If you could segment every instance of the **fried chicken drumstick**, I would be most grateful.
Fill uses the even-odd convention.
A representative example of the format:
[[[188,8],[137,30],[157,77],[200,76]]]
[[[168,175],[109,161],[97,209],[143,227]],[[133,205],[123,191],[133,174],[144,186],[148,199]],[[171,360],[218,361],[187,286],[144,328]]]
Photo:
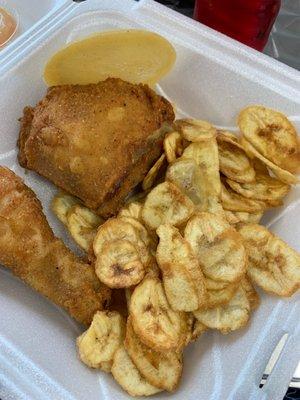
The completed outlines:
[[[65,247],[62,241],[55,237],[43,213],[41,204],[31,189],[26,186],[20,178],[7,168],[0,167],[0,263],[7,267],[16,275],[33,288],[64,309],[79,322],[87,325],[91,322],[95,312],[102,309],[109,300],[111,291],[99,281],[94,272],[92,266],[81,261]]]

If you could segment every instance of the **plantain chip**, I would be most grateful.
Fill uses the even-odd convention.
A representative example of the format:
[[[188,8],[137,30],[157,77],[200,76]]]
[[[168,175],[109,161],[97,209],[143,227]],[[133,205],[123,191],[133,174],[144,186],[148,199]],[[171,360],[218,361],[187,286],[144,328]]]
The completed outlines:
[[[166,134],[163,144],[164,150],[167,160],[169,163],[173,162],[179,157],[180,157],[183,151],[183,144],[182,137],[179,132],[175,131]]]
[[[186,344],[190,337],[191,329],[190,316],[186,313],[172,310],[167,300],[161,281],[157,278],[148,275],[135,289],[131,297],[129,311],[132,318],[133,329],[143,343],[153,349],[159,351],[166,351],[170,350],[177,351],[183,348]]]
[[[103,246],[101,253],[97,256],[95,264],[95,271],[99,279],[110,288],[126,288],[138,284],[144,277],[146,270],[139,256],[138,249],[130,241],[124,240],[117,240],[106,242]]]
[[[150,229],[157,229],[162,224],[167,223],[178,226],[187,221],[194,211],[194,206],[191,200],[186,196],[173,184],[169,182],[164,182],[155,187],[148,195],[144,204],[142,212],[142,216],[143,220]]]
[[[202,334],[206,332],[208,329],[208,327],[207,327],[195,318],[194,318],[193,322],[191,338],[191,342],[198,340]]]
[[[186,226],[184,234],[185,238],[190,244],[201,265],[205,276],[213,280],[231,283],[239,281],[244,275],[246,271],[247,257],[242,238],[234,228],[228,224],[226,220],[219,216],[209,213],[199,213],[190,219]]]
[[[226,305],[232,298],[235,294],[238,288],[239,284],[239,282],[237,283],[232,283],[226,284],[225,288],[219,289],[211,289],[207,288],[208,299],[204,306],[200,309],[205,309],[212,308],[223,305]]]
[[[229,223],[229,224],[234,225],[240,222],[240,220],[236,214],[237,213],[232,211],[226,210],[224,210],[225,215],[226,219]]]
[[[67,225],[67,214],[70,208],[75,205],[77,204],[81,204],[80,200],[73,196],[67,194],[63,192],[58,192],[60,193],[56,194],[52,200],[51,205],[52,211],[63,224]]]
[[[101,218],[91,210],[79,204],[75,204],[68,211],[66,217],[67,227],[72,237],[79,246],[86,251],[90,249],[96,234],[98,227],[103,223],[103,219]]]
[[[225,214],[226,218],[230,224],[234,225],[238,223],[259,223],[263,215],[263,212],[252,213],[235,211],[231,211],[225,210]]]
[[[179,383],[183,366],[181,353],[177,353],[173,351],[158,352],[148,347],[141,342],[133,329],[131,321],[131,317],[129,317],[127,321],[126,338],[124,344],[128,354],[143,378],[152,385],[163,390],[166,390],[170,392],[175,390]]]
[[[115,353],[122,344],[125,337],[125,322],[123,317],[116,311],[98,311],[94,316],[90,327],[81,335],[77,339],[77,344],[80,360],[90,367],[103,369],[107,372],[109,372],[113,359]]]
[[[135,228],[138,233],[139,236],[145,245],[145,246],[149,246],[151,241],[151,239],[147,230],[143,224],[135,218],[127,216],[122,216],[124,217],[119,217],[119,219],[126,222],[130,224]]]
[[[199,310],[193,313],[196,319],[209,328],[214,329],[220,330],[224,334],[234,331],[243,327],[246,325],[249,319],[251,306],[245,291],[241,286],[232,298],[229,303],[223,306],[203,310]]]
[[[216,128],[212,126],[209,122],[201,120],[191,119],[184,119],[180,120],[177,120],[175,123],[176,126],[181,133],[183,138],[190,142],[197,142],[210,139],[215,138],[217,132]]]
[[[190,245],[181,235],[178,229],[170,225],[162,225],[156,230],[160,240],[157,249],[156,257],[159,266],[162,272],[163,283],[167,299],[172,309],[185,312],[196,310],[204,304],[207,298],[204,279],[199,263],[192,250]]]
[[[300,283],[300,255],[282,240],[262,226],[253,224],[240,226],[239,231],[244,239],[245,246],[249,255],[249,264],[247,272],[251,280],[268,292],[281,296],[288,297],[298,290]]]
[[[150,190],[153,186],[159,175],[161,171],[163,166],[164,166],[166,157],[163,153],[148,172],[144,179],[142,183],[142,187],[144,191]]]
[[[299,143],[296,130],[295,128],[285,115],[274,110],[261,106],[250,106],[241,111],[238,118],[238,124],[241,131],[244,135],[246,140],[251,143],[254,148],[267,159],[283,169],[293,173],[299,170],[300,162],[300,154]]]
[[[256,178],[254,182],[248,183],[239,183],[230,179],[226,179],[227,184],[231,187],[231,189],[243,196],[250,199],[266,201],[273,201],[280,200],[290,191],[290,186],[268,175],[260,174],[256,174]]]
[[[118,217],[107,220],[103,225],[102,224],[99,228],[93,243],[93,248],[95,256],[98,257],[102,253],[104,245],[108,242],[112,242],[118,240],[124,240],[129,242],[133,244],[138,251],[138,256],[141,261],[146,268],[150,260],[150,255],[149,251],[147,247],[148,243],[145,238],[147,237],[145,228],[136,220],[132,218],[128,217],[124,217],[120,218]]]
[[[251,161],[248,157],[245,151],[239,143],[233,140],[229,137],[222,133],[217,135],[217,140],[219,153],[219,157],[220,171],[227,177],[237,182],[253,182],[255,178],[255,171]]]
[[[260,299],[259,296],[251,282],[249,278],[246,277],[242,279],[241,284],[241,285],[245,292],[249,302],[251,310],[253,310],[257,309],[260,303]]]
[[[267,207],[265,203],[261,201],[252,199],[246,198],[235,192],[226,184],[222,183],[221,200],[224,210],[235,211],[245,212],[252,213],[256,213],[264,211]]]
[[[187,196],[192,200],[194,204],[201,209],[205,210],[208,206],[207,202],[206,187],[205,177],[204,177],[196,163],[193,159],[183,158],[179,158],[174,162],[169,165],[167,171],[166,176],[166,180],[174,184]]]
[[[141,375],[129,356],[123,345],[116,352],[114,356],[111,372],[114,378],[125,391],[131,396],[149,396],[158,393],[162,391],[161,389],[155,387],[146,381]]]
[[[269,160],[258,152],[254,146],[243,137],[241,137],[240,141],[248,155],[252,157],[252,158],[256,158],[255,157],[265,164],[273,173],[278,179],[279,180],[289,185],[294,184],[296,184],[298,181],[297,177],[290,172],[276,165],[276,164]]]
[[[212,139],[194,143],[191,143],[184,151],[182,157],[184,159],[193,159],[196,163],[200,170],[200,175],[201,179],[197,178],[199,182],[201,193],[204,193],[203,199],[199,210],[217,213],[224,213],[220,203],[221,184],[219,170],[219,166],[218,149],[216,139],[212,137]]]
[[[220,129],[218,129],[217,132],[217,140],[219,135],[220,136],[221,136],[227,139],[228,139],[228,141],[235,143],[239,145],[239,137],[235,134],[226,130]],[[242,149],[242,146],[239,147]]]
[[[137,219],[138,221],[142,221],[141,215],[143,206],[142,203],[133,201],[133,202],[130,203],[122,208],[119,212],[118,216],[121,217],[131,217]]]

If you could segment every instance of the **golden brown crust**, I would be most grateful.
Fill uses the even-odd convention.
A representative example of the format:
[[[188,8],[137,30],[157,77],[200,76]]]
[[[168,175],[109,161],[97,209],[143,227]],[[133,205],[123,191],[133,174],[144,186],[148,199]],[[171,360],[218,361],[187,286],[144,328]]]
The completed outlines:
[[[34,170],[68,192],[78,197],[90,208],[97,209],[104,203],[103,211],[99,209],[100,214],[113,214],[130,190],[143,179],[149,166],[160,156],[162,149],[162,135],[152,133],[160,128],[163,122],[173,122],[174,112],[169,102],[154,92],[146,85],[135,85],[118,79],[110,78],[97,84],[56,86],[49,89],[47,95],[33,110],[33,119],[29,118],[29,110],[25,109],[19,142],[19,159],[22,165]],[[111,201],[114,196],[117,200]]]
[[[60,306],[64,308],[78,321],[84,324],[89,324],[95,312],[102,309],[109,300],[110,296],[110,290],[100,283],[90,265],[81,261],[67,249],[63,243],[55,237],[42,211],[42,207],[35,195],[13,172],[6,168],[0,166],[0,263],[11,269],[13,273],[39,292]]]
[[[24,167],[25,168],[27,167],[27,163],[26,156],[24,148],[25,148],[25,145],[30,133],[31,127],[32,122],[34,114],[34,108],[30,107],[25,107],[23,111],[23,116],[20,120],[21,124],[20,132],[17,145],[18,143],[19,151],[18,158],[20,165]]]

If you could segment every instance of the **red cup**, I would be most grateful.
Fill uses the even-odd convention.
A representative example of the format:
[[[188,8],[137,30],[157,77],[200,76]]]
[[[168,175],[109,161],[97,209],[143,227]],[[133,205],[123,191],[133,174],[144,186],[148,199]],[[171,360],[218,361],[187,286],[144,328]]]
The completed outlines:
[[[194,18],[204,24],[241,42],[260,51],[263,50],[268,40],[269,35],[280,8],[281,0],[196,0],[194,12]]]

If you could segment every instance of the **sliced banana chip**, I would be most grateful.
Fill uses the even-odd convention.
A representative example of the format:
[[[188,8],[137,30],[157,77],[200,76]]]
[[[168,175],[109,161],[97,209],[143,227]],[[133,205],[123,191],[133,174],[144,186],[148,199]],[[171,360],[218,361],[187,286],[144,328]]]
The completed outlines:
[[[204,277],[202,273],[200,265],[189,244],[181,235],[178,229],[170,225],[161,225],[157,230],[158,235],[160,240],[157,249],[156,257],[159,266],[162,271],[163,283],[167,299],[172,309],[180,311],[194,311],[201,307],[207,299]]]
[[[95,256],[98,257],[102,253],[104,245],[108,242],[112,242],[118,240],[125,240],[133,244],[138,251],[138,255],[145,268],[148,264],[150,259],[150,254],[145,242],[145,233],[141,224],[137,225],[139,222],[132,217],[128,223],[128,217],[124,217],[120,218],[113,218],[108,220],[99,228],[93,243],[93,248]],[[133,219],[136,223],[131,223]],[[143,233],[141,236],[141,231]]]
[[[195,318],[194,318],[191,337],[191,342],[196,341],[201,335],[209,329],[203,324]]]
[[[166,134],[163,145],[165,154],[168,162],[170,163],[175,161],[178,157],[180,157],[183,151],[183,144],[182,137],[179,132],[175,131]]]
[[[201,169],[206,176],[206,183],[208,186],[207,190],[210,195],[219,196],[220,192],[221,183],[220,182],[219,167],[218,148],[215,138],[208,140],[204,141],[195,143],[191,143],[184,151],[182,157],[183,158],[193,159],[196,163]]]
[[[221,217],[210,213],[199,213],[191,218],[187,224],[185,230],[184,235],[186,239],[190,244],[201,265],[205,276],[216,281],[231,282],[237,282],[242,278],[246,271],[247,257],[242,238],[233,227],[229,225],[227,221]]]
[[[166,180],[171,182],[180,188],[182,192],[188,196],[193,202],[198,207],[202,210],[206,210],[208,207],[208,197],[206,191],[206,179],[202,172],[200,168],[193,159],[184,158],[180,158],[170,165],[167,170],[166,176]]]
[[[228,222],[232,225],[234,225],[240,222],[239,218],[236,216],[236,212],[231,211],[227,210],[224,210],[225,216]]]
[[[199,310],[193,313],[196,319],[209,328],[214,329],[220,330],[224,334],[234,331],[243,327],[247,324],[250,314],[250,304],[244,289],[240,287],[227,305],[204,310]]]
[[[263,211],[256,213],[239,212],[235,212],[235,215],[239,218],[240,222],[245,223],[259,223],[263,215]]]
[[[241,222],[244,223],[259,223],[263,215],[263,211],[255,213],[232,211],[225,210],[225,215],[227,219],[230,224],[234,225]]]
[[[155,187],[148,195],[145,202],[142,212],[142,216],[143,220],[150,229],[157,229],[162,224],[167,223],[178,226],[187,221],[194,211],[194,206],[191,200],[186,196],[173,184],[169,182],[164,182]]]
[[[142,187],[144,191],[149,190],[154,184],[165,162],[166,157],[165,154],[162,154],[158,160],[155,163],[150,170],[149,170],[142,183]]]
[[[278,200],[282,199],[290,190],[290,186],[268,175],[260,174],[256,173],[256,178],[254,182],[246,183],[239,183],[235,181],[230,179],[226,179],[227,184],[236,192],[245,197],[256,200],[265,200],[269,201]]]
[[[239,286],[239,282],[237,283],[231,283],[227,284],[224,288],[220,289],[207,289],[208,297],[208,299],[206,303],[202,309],[206,309],[215,307],[223,305],[226,305],[232,299],[236,292]]]
[[[120,217],[131,217],[137,219],[138,221],[142,221],[141,216],[143,206],[142,203],[136,202],[132,202],[130,203],[121,209],[118,215]]]
[[[147,276],[135,289],[131,297],[130,306],[130,314],[132,318],[133,327],[140,340],[146,345],[158,351],[172,350],[177,351],[184,347],[189,339],[191,329],[189,316],[186,313],[172,310],[167,300],[161,281],[157,278]]]
[[[240,140],[240,141],[248,155],[257,158],[267,166],[279,180],[289,185],[294,184],[296,184],[298,181],[297,177],[290,172],[286,170],[283,169],[275,164],[259,153],[254,146],[243,137]]]
[[[217,136],[217,139],[219,154],[220,171],[226,176],[237,182],[253,182],[255,178],[255,171],[251,161],[248,157],[244,149],[238,143],[222,133]]]
[[[226,130],[218,129],[217,132],[218,135],[226,138],[232,142],[233,142],[239,145],[239,137],[235,134]],[[242,149],[242,146],[239,147]],[[217,138],[218,140],[218,137]]]
[[[71,207],[68,211],[66,217],[67,223],[67,227],[71,235],[75,241],[80,247],[86,251],[90,249],[94,239],[97,232],[97,228],[105,221],[101,218],[91,210],[79,204],[78,204]]]
[[[224,184],[222,184],[221,199],[224,210],[234,211],[238,211],[252,213],[256,213],[264,211],[266,208],[266,204],[262,201],[246,198],[235,192],[231,188]]]
[[[150,238],[149,234],[147,230],[141,222],[136,219],[132,217],[128,217],[122,216],[124,217],[119,217],[121,220],[131,224],[136,230],[138,232],[139,236],[143,242],[146,246],[149,246],[150,242]]]
[[[119,217],[124,221],[128,222],[133,226],[134,226],[139,233],[139,235],[142,240],[147,247],[149,252],[155,255],[156,249],[158,242],[158,238],[155,232],[153,231],[148,231],[143,224],[143,220],[139,221],[132,217],[123,216],[125,217]]]
[[[206,121],[193,119],[183,119],[181,120],[177,120],[175,124],[179,129],[184,139],[185,139],[191,142],[197,142],[214,138],[216,136],[217,132],[216,128]]]
[[[249,258],[249,264],[247,272],[251,280],[268,292],[287,297],[292,295],[300,286],[300,255],[282,240],[262,226],[253,224],[240,227],[239,231],[244,239],[245,246],[248,252]]]
[[[148,347],[141,342],[133,329],[131,322],[131,318],[129,316],[127,323],[126,338],[124,344],[128,354],[138,370],[145,380],[154,386],[163,390],[174,391],[178,385],[181,375],[183,366],[182,361],[182,355],[173,351],[158,352]]]
[[[255,310],[259,305],[260,304],[260,300],[259,296],[251,282],[249,278],[246,277],[242,279],[241,284],[241,285],[245,292],[249,302],[251,310]]]
[[[148,396],[153,395],[162,391],[162,390],[153,386],[144,379],[141,375],[129,356],[123,345],[116,352],[114,356],[111,372],[114,378],[125,391],[131,396]]]
[[[229,302],[235,293],[239,285],[239,282],[235,283],[229,283],[220,281],[216,281],[206,277],[205,280],[208,295],[208,299],[203,308],[210,308],[225,304]]]
[[[146,275],[151,277],[160,278],[161,276],[161,271],[158,265],[154,253],[154,255],[151,260],[151,262],[150,262],[146,272]],[[156,254],[156,250],[155,248],[155,252]]]
[[[220,290],[226,288],[228,285],[228,283],[223,281],[216,281],[207,277],[205,279],[206,288],[209,290]]]
[[[101,282],[102,282],[111,288],[126,288],[138,284],[144,277],[146,270],[140,258],[138,249],[130,241],[124,240],[117,240],[105,243],[100,254],[97,256],[95,264],[95,271]]]
[[[212,137],[212,139],[194,143],[191,143],[183,152],[182,158],[193,159],[200,169],[201,179],[199,179],[199,172],[197,179],[201,188],[201,193],[205,193],[199,207],[198,208],[202,211],[212,212],[218,214],[222,214],[223,210],[220,202],[221,184],[219,170],[219,166],[218,149],[216,139]]]
[[[118,348],[122,345],[125,335],[126,328],[124,319],[117,311],[98,311],[94,316],[90,326],[82,335],[77,338],[77,344],[80,360],[90,367],[103,369],[107,372],[109,372],[114,355]]]
[[[294,173],[300,167],[300,153],[298,137],[295,128],[285,115],[271,109],[261,106],[250,106],[241,111],[238,118],[238,124],[241,131],[244,135],[247,141],[251,143],[254,148],[266,158],[281,168]]]
[[[67,225],[67,214],[71,207],[77,204],[80,204],[80,200],[75,197],[72,196],[62,192],[59,192],[52,200],[51,205],[52,211],[63,224]]]

